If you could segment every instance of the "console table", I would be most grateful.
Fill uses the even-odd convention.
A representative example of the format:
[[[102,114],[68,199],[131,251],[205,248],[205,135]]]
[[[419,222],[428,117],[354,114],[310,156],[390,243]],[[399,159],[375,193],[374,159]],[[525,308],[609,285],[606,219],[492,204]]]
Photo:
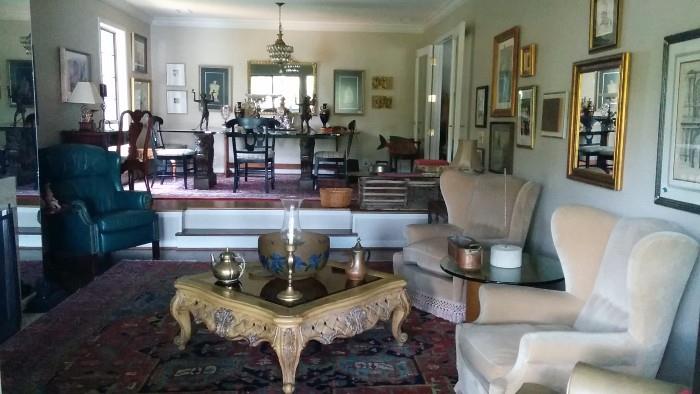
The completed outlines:
[[[62,143],[88,144],[102,147],[104,149],[108,149],[109,146],[113,146],[118,144],[119,131],[104,131],[102,132],[98,131],[76,130],[65,130],[61,132],[61,139]]]

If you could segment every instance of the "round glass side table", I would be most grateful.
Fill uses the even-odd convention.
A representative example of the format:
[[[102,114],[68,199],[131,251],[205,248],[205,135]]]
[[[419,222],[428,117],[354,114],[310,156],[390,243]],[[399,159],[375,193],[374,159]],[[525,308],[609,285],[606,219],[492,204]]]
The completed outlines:
[[[540,255],[531,255],[523,252],[521,268],[504,268],[494,267],[489,264],[489,252],[484,252],[482,259],[482,265],[480,270],[464,270],[458,266],[452,257],[448,256],[441,260],[440,265],[443,271],[450,275],[467,281],[467,297],[466,322],[472,322],[477,318],[480,312],[479,289],[482,283],[491,283],[526,286],[543,286],[563,281],[564,277],[560,262],[556,259]]]

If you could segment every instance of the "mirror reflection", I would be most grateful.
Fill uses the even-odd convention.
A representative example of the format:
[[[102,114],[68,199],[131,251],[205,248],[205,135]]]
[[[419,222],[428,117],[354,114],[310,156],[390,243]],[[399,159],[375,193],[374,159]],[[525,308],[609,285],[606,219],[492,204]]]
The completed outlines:
[[[626,76],[627,54],[580,62],[574,64],[574,79],[570,139],[569,177],[586,182],[619,190],[621,186],[624,122],[624,100],[626,93]]]
[[[0,50],[0,66],[5,77],[0,79],[4,85],[0,94],[0,177],[14,176],[19,190],[37,190],[36,126],[34,84],[32,54],[31,27],[29,15],[29,0],[19,0],[19,1],[0,3],[0,42],[4,42]]]
[[[299,113],[299,105],[306,96],[313,97],[316,93],[316,63],[304,62],[294,62],[286,67],[281,69],[279,65],[274,64],[269,61],[249,61],[248,66],[248,92],[254,99],[263,112],[274,113],[284,98],[284,106],[292,112]]]

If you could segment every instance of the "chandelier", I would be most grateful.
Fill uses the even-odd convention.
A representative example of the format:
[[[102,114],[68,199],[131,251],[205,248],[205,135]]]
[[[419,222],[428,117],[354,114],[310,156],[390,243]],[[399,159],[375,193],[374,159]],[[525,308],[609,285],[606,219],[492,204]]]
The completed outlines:
[[[22,46],[25,50],[26,55],[27,55],[31,54],[32,48],[32,43],[31,32],[26,36],[20,36],[19,41]]]
[[[270,59],[273,63],[283,66],[289,62],[293,51],[293,47],[285,43],[283,39],[282,27],[281,18],[281,8],[286,3],[282,2],[277,2],[279,9],[279,30],[276,41],[272,44],[267,46],[267,50],[269,54]]]
[[[299,73],[301,68],[301,64],[296,60],[292,57],[290,55],[290,57],[287,63],[281,66],[281,68],[280,72],[283,72],[288,74],[292,74]]]

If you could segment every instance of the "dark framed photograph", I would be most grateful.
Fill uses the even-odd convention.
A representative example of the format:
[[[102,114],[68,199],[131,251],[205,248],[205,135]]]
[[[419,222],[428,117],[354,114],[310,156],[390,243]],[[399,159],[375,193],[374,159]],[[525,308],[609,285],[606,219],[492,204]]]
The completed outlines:
[[[18,102],[19,102],[26,107],[34,107],[34,89],[33,68],[31,60],[7,60],[8,67],[9,101],[11,107],[16,107]]]
[[[516,26],[494,37],[493,46],[492,74],[491,111],[491,117],[511,117],[515,116],[517,79],[518,73],[519,35],[519,27]]]
[[[147,38],[143,36],[136,33],[132,33],[132,52],[133,72],[146,73],[148,72],[148,65]]]
[[[655,199],[656,204],[695,213],[700,213],[700,96],[699,92],[700,84],[700,29],[697,29],[665,37],[664,42],[660,115],[658,142]]]
[[[220,110],[225,105],[230,105],[231,83],[230,77],[232,69],[226,66],[199,66],[200,82],[200,94],[206,94],[208,98],[211,102],[208,107],[211,110]]]
[[[360,70],[334,70],[334,107],[333,109],[335,114],[363,114],[364,110],[364,71]]]
[[[488,93],[489,89],[488,85],[476,87],[475,117],[475,127],[482,128],[487,128],[487,116],[488,112],[487,108],[488,104]]]
[[[60,79],[61,83],[61,94],[62,102],[67,102],[77,83],[83,81],[90,81],[91,77],[90,73],[91,63],[90,55],[86,53],[81,52],[65,48],[59,48]]]
[[[524,46],[520,49],[519,74],[520,77],[530,77],[535,76],[536,72],[536,62],[537,48],[536,44],[528,44],[530,45]]]
[[[620,13],[620,6],[621,0],[590,0],[589,31],[589,53],[617,47],[618,42]]]
[[[567,114],[567,92],[563,91],[559,92],[544,93],[543,95],[540,125],[541,135],[546,137],[561,138],[565,138],[565,133]]]
[[[518,111],[516,121],[516,128],[517,132],[516,139],[516,146],[533,149],[534,147],[536,123],[537,86],[529,86],[527,87],[523,87],[518,90]]]
[[[514,135],[515,123],[511,122],[491,122],[490,126],[489,149],[489,171],[497,173],[503,173],[505,169],[508,174],[513,174]]]

